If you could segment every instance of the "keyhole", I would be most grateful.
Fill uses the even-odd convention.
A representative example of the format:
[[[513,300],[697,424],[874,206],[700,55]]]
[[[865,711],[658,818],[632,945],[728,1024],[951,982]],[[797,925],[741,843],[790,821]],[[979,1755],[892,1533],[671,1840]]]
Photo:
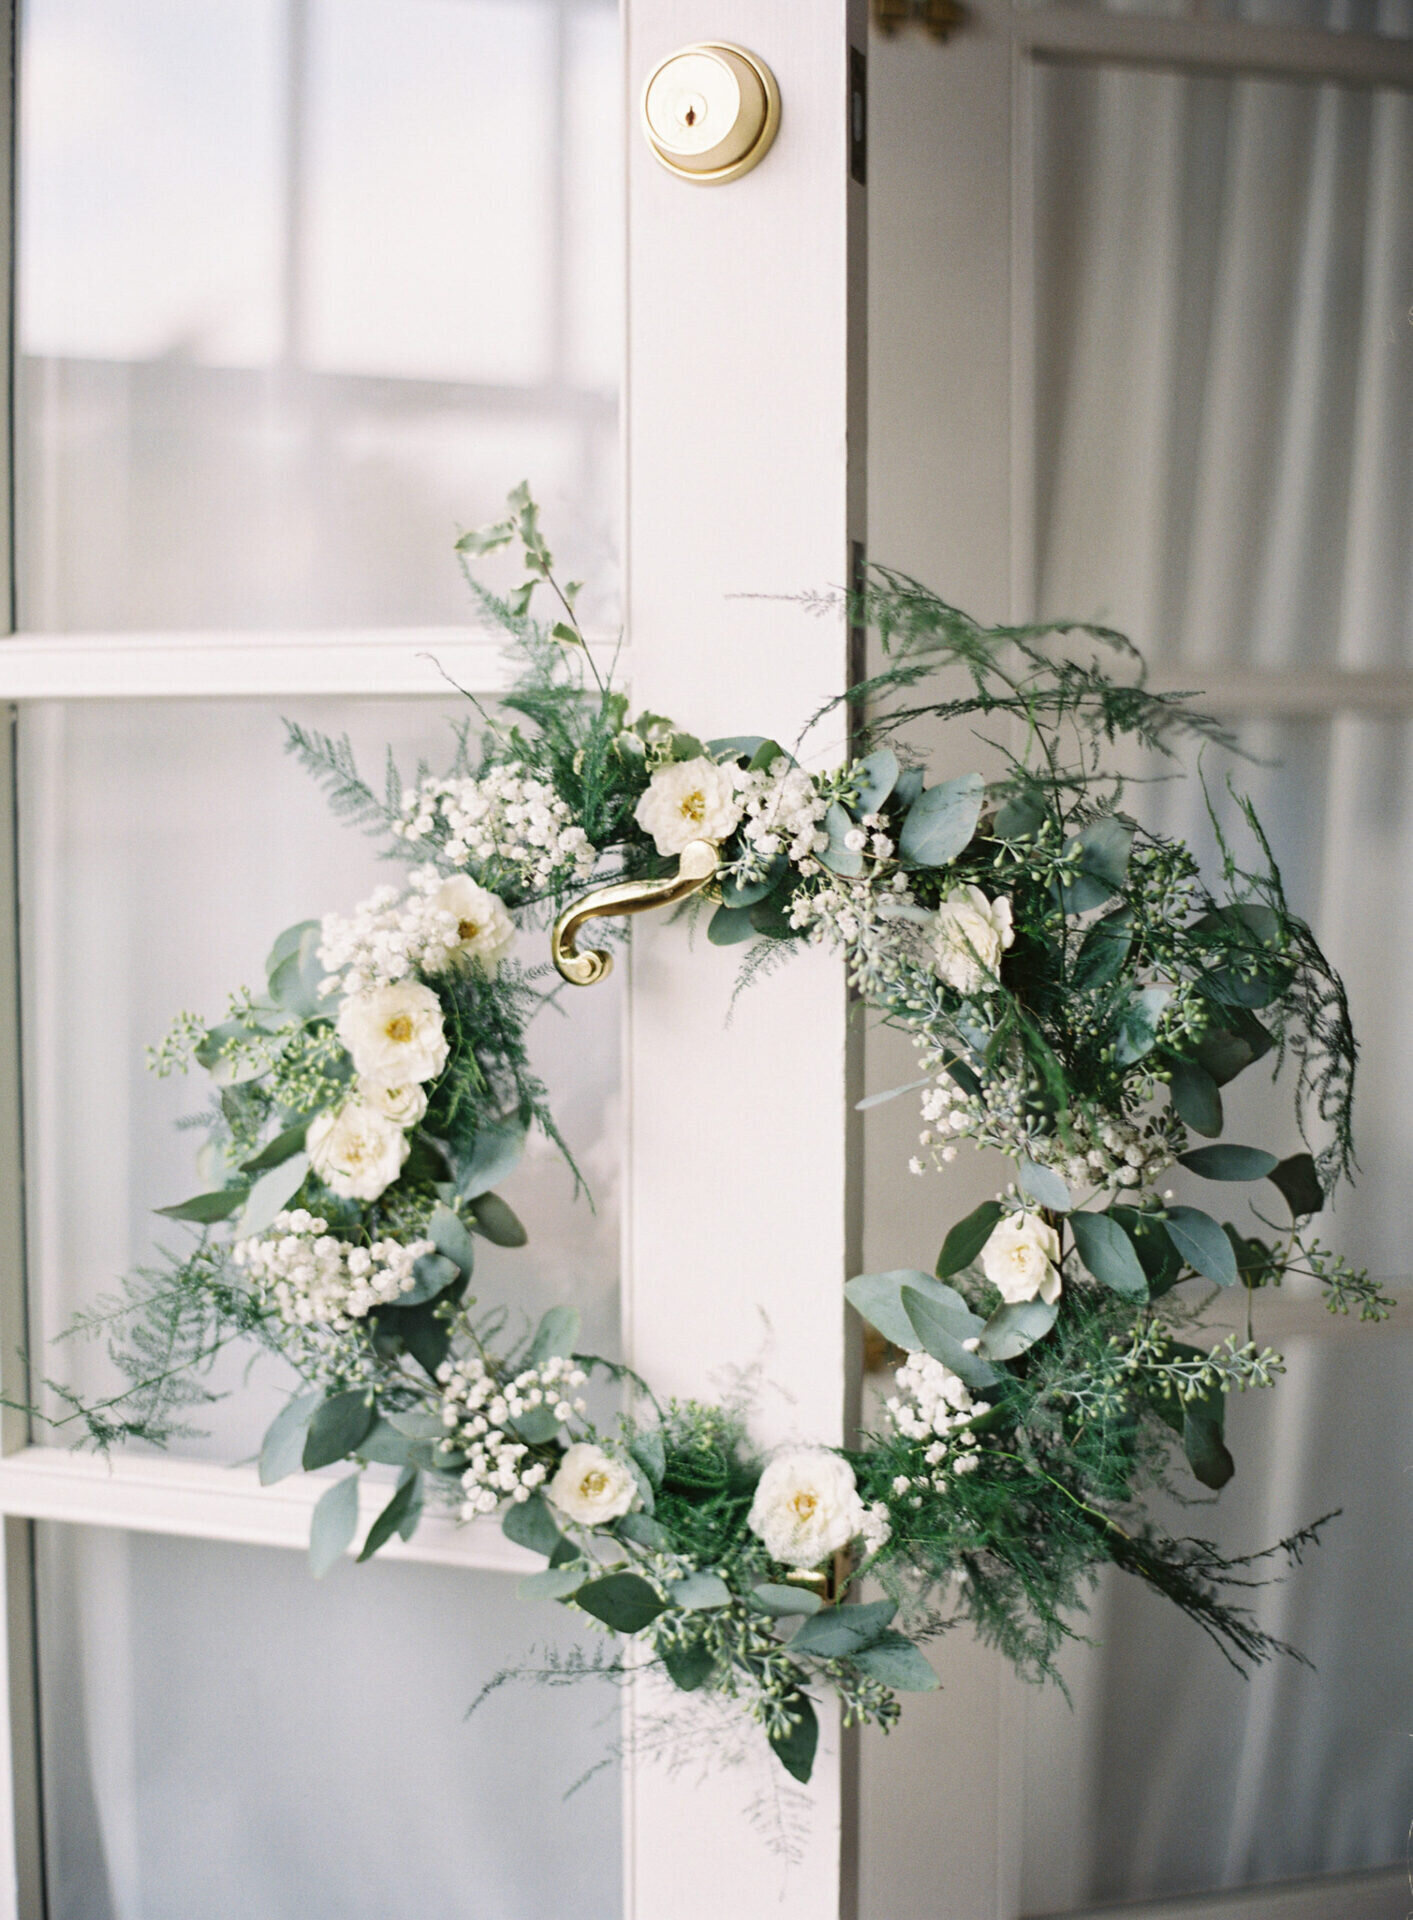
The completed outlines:
[[[686,111],[685,116],[685,122],[689,127],[695,125],[696,115],[696,110],[694,106],[689,106]]]

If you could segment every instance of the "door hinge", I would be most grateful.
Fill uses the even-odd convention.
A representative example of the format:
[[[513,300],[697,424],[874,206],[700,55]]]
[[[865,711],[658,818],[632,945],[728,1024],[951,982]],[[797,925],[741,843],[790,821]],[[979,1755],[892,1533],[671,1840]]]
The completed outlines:
[[[901,26],[918,23],[935,41],[945,42],[953,32],[965,24],[969,10],[957,0],[872,0],[873,22],[885,36],[891,36]]]
[[[853,181],[861,186],[866,185],[867,159],[867,56],[859,49],[850,47],[849,115],[850,174]]]

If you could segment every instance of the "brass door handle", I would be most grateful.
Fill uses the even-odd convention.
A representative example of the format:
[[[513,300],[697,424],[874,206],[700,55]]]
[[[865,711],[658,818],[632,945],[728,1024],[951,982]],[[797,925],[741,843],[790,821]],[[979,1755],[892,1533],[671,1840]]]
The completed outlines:
[[[551,954],[557,970],[568,982],[586,987],[607,977],[612,965],[612,955],[600,948],[579,952],[575,940],[582,927],[593,918],[633,914],[676,904],[699,891],[712,880],[721,862],[717,844],[700,838],[689,842],[681,853],[677,874],[657,880],[625,881],[596,889],[566,909],[556,920],[551,935]]]

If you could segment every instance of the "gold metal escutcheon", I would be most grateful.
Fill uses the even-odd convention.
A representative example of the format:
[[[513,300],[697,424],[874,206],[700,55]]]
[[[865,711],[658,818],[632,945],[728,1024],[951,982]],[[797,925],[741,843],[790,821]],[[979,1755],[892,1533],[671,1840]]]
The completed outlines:
[[[780,122],[780,93],[772,72],[759,57],[730,42],[707,42],[681,49],[660,63],[649,76],[641,98],[644,127],[650,147],[661,165],[679,177],[701,184],[718,184],[736,179],[756,166],[772,145]]]
[[[603,980],[612,968],[612,955],[601,949],[577,950],[576,937],[585,924],[594,918],[634,914],[679,903],[704,888],[714,877],[720,864],[719,847],[713,842],[702,839],[690,841],[680,855],[678,873],[661,879],[619,882],[594,890],[566,909],[555,922],[550,939],[553,963],[565,980],[585,987]]]

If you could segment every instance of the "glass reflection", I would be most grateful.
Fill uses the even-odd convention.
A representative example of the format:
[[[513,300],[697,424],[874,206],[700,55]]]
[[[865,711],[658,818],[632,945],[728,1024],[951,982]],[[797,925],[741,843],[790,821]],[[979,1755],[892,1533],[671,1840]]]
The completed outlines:
[[[458,528],[493,516],[509,483],[533,473],[571,572],[599,585],[590,619],[610,619],[617,506],[616,400],[621,298],[616,13],[606,0],[58,0],[27,0],[22,20],[16,437],[21,628],[67,630],[452,624],[466,620],[466,597],[448,550]]]

